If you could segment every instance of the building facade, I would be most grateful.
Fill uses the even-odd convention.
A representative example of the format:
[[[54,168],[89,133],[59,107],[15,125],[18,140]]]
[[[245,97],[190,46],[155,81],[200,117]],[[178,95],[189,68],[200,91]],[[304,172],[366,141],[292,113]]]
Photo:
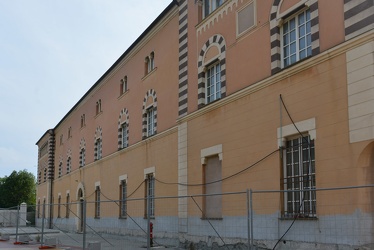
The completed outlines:
[[[374,184],[374,6],[372,0],[205,0],[191,1],[182,0],[172,2],[115,63],[87,92],[53,129],[49,129],[37,143],[39,149],[37,204],[66,204],[93,199],[98,205],[103,199],[120,200],[117,211],[102,211],[99,206],[87,210],[87,219],[99,230],[135,234],[126,218],[127,211],[142,210],[136,219],[141,220],[148,217],[164,225],[169,237],[190,242],[206,241],[216,235],[204,230],[203,223],[212,218],[224,239],[238,241],[247,237],[247,232],[235,232],[223,229],[247,222],[246,209],[232,209],[247,206],[228,196],[217,196],[213,194],[239,192],[247,190],[286,190],[290,192],[274,192],[253,203],[253,219],[269,226],[264,230],[253,229],[253,238],[267,246],[274,245],[293,219],[297,228],[307,228],[287,241],[360,246],[374,243],[373,188],[355,188],[345,192],[323,193],[314,190],[336,187],[356,187]],[[72,231],[82,231],[82,221],[70,217],[68,212],[61,212],[59,206],[46,206],[45,216]],[[156,199],[148,204],[144,202],[136,207],[124,203],[130,196],[135,198],[158,197],[182,197],[172,202],[162,202]],[[194,209],[195,205],[188,197],[200,194],[208,195],[195,198],[202,205],[201,211]],[[326,237],[326,232],[331,231],[331,220],[335,226],[334,236]],[[82,211],[80,204],[71,209],[79,215]],[[346,233],[347,226],[357,233]]]

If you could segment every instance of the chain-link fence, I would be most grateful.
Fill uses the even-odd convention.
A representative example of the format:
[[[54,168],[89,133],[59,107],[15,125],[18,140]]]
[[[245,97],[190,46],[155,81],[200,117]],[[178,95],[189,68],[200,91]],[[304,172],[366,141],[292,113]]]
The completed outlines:
[[[249,190],[242,192],[202,195],[166,197],[130,198],[123,200],[111,200],[101,192],[78,201],[63,203],[59,199],[57,203],[32,206],[22,206],[0,210],[0,216],[3,223],[0,229],[1,239],[22,243],[35,244],[45,247],[53,246],[62,249],[143,249],[152,247],[174,249],[341,249],[374,249],[374,228],[373,185],[364,186],[302,190]]]

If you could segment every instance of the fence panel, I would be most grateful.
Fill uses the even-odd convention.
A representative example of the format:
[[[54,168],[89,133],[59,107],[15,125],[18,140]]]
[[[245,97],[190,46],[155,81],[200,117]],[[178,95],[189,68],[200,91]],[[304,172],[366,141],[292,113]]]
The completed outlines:
[[[242,192],[238,193],[201,195],[192,196],[188,198],[188,225],[185,237],[187,244],[185,244],[186,249],[192,245],[195,249],[199,249],[207,247],[217,247],[230,246],[237,247],[234,249],[246,249],[246,244],[248,244],[248,201],[246,192]]]
[[[355,249],[361,247],[368,247],[368,249],[373,249],[374,245],[372,233],[374,222],[373,214],[374,210],[372,203],[373,186],[351,187],[319,189],[314,189],[312,195],[310,190],[299,190],[297,195],[290,195],[296,191],[252,191],[252,198],[251,223],[253,231],[253,245],[265,247],[269,249],[290,249],[312,249],[322,247]],[[311,205],[309,195],[315,196],[315,203]],[[289,203],[292,201],[296,209],[290,209]],[[294,201],[289,197],[300,197]]]

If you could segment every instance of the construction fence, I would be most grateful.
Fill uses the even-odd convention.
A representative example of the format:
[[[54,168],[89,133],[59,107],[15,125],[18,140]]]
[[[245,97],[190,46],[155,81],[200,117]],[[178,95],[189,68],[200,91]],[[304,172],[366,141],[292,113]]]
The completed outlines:
[[[105,194],[98,192],[90,197],[69,203],[58,202],[53,204],[42,204],[38,206],[27,206],[25,215],[25,208],[18,207],[9,209],[4,213],[0,212],[1,222],[0,232],[2,239],[31,244],[69,249],[149,249],[153,247],[175,249],[329,249],[333,248],[356,249],[374,249],[374,185],[302,190],[246,190],[242,192],[202,195],[166,197],[129,198],[125,200],[109,200]],[[32,214],[36,215],[31,219]]]

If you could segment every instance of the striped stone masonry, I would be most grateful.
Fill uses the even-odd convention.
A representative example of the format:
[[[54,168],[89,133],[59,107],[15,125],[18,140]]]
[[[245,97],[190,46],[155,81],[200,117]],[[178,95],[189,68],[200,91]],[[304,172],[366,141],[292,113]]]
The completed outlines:
[[[344,15],[345,35],[345,39],[348,40],[365,32],[374,28],[374,0],[344,0]]]
[[[127,125],[127,143],[129,140],[129,113],[127,109],[125,108],[122,110],[121,111],[119,116],[118,127],[118,150],[119,150],[123,148],[122,145],[122,125],[125,124]],[[126,147],[128,146],[127,144]]]
[[[151,90],[148,90],[144,99],[143,102],[142,111],[143,109],[142,122],[142,139],[148,138],[147,137],[147,108],[149,108],[146,104],[149,97],[151,97],[153,98],[153,102],[152,106],[154,109],[154,134],[158,133],[157,132],[157,98],[156,93],[153,89],[149,89]]]
[[[271,47],[271,73],[274,74],[280,71],[282,68],[281,57],[282,59],[281,39],[281,23],[282,17],[278,16],[278,10],[281,6],[280,7],[281,1],[279,0],[274,0],[271,10],[270,17],[270,25]],[[319,32],[319,25],[318,4],[318,0],[310,0],[308,1],[304,0],[304,4],[306,7],[308,3],[310,11],[311,19],[311,34],[312,52],[312,56],[316,55],[320,53]]]
[[[182,0],[179,4],[179,105],[178,114],[180,117],[186,115],[188,112],[188,7],[187,0]]]
[[[206,103],[206,92],[205,94],[206,88],[205,69],[204,60],[205,54],[211,46],[217,46],[220,53],[219,58],[221,70],[221,98],[224,98],[226,95],[226,45],[224,37],[218,34],[216,34],[209,39],[203,46],[199,54],[198,63],[198,108],[204,107]]]

